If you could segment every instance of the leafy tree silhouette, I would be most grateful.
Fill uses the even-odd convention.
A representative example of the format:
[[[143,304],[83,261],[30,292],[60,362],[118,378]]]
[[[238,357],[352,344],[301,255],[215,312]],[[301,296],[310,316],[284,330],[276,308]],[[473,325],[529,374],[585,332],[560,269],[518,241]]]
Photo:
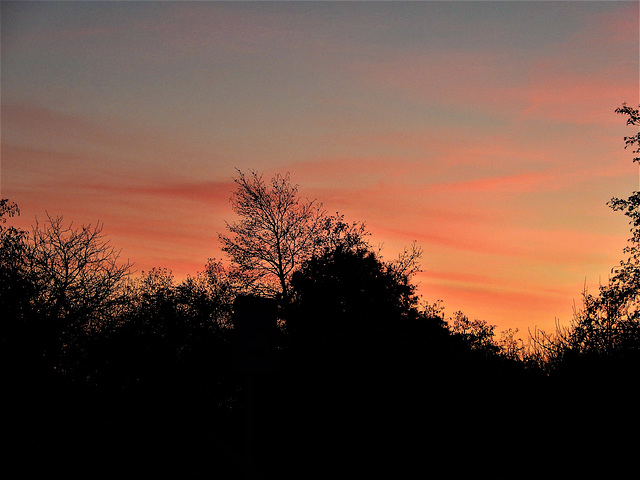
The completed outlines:
[[[363,249],[348,249],[338,248],[307,261],[300,270],[294,273],[292,279],[293,304],[287,324],[287,329],[293,333],[309,336],[320,336],[343,343],[343,349],[354,351],[358,345],[364,345],[372,340],[371,335],[379,335],[387,323],[404,316],[415,314],[417,299],[414,286],[410,284],[406,276],[398,275],[395,271],[378,259],[373,252]]]
[[[499,346],[494,341],[494,325],[489,325],[486,321],[477,319],[471,321],[461,310],[454,313],[450,327],[450,331],[455,335],[460,337],[472,350],[481,351],[491,354],[497,354],[500,350]]]
[[[293,274],[291,281],[291,304],[285,312],[287,340],[281,351],[280,369],[269,410],[275,420],[263,430],[278,433],[276,445],[285,446],[291,457],[313,465],[319,474],[328,474],[333,462],[325,470],[318,460],[323,451],[322,438],[328,438],[335,451],[334,462],[342,462],[344,470],[365,474],[411,475],[418,471],[428,476],[486,474],[482,461],[489,453],[489,444],[481,440],[484,435],[493,436],[497,430],[492,422],[508,400],[507,391],[515,395],[518,391],[511,380],[516,376],[499,361],[491,361],[485,351],[484,339],[478,342],[479,350],[473,352],[467,339],[451,333],[435,307],[422,307],[408,275],[414,268],[397,268],[407,262],[385,262],[376,253],[364,248],[337,248],[312,258]],[[492,446],[512,452],[501,440],[493,440]],[[469,448],[451,446],[461,442],[469,442]]]
[[[607,204],[615,211],[621,211],[628,217],[632,234],[623,252],[628,256],[613,270],[613,274],[606,284],[601,285],[596,295],[584,291],[582,307],[576,309],[571,324],[567,327],[557,327],[555,335],[538,332],[532,336],[532,346],[527,357],[551,373],[561,373],[583,378],[599,376],[622,381],[635,377],[640,366],[640,192],[635,191],[626,199],[614,198]],[[627,116],[627,125],[640,127],[640,117],[637,109],[625,104],[615,112]],[[640,134],[624,138],[625,148],[636,147],[634,154],[640,153]],[[640,156],[632,160],[640,164]]]
[[[93,356],[93,364],[86,362],[88,370],[84,376],[97,375],[97,384],[109,384],[118,388],[130,388],[135,390],[156,389],[189,388],[189,381],[202,386],[209,374],[212,378],[231,367],[231,351],[229,345],[231,304],[225,290],[224,280],[213,276],[213,272],[187,278],[181,284],[176,284],[172,273],[167,269],[155,268],[134,279],[128,284],[125,293],[127,305],[101,333],[92,338],[93,343],[85,350],[96,352]]]
[[[33,375],[36,370],[42,371],[42,355],[37,346],[39,336],[34,319],[32,299],[35,295],[35,288],[29,268],[28,245],[28,232],[11,226],[6,226],[7,219],[20,215],[19,207],[8,199],[1,199],[0,204],[0,310],[2,314],[0,325],[0,356],[5,379],[11,378],[11,382],[27,382],[25,376]]]
[[[27,245],[26,240],[29,233],[11,226],[5,226],[7,219],[20,214],[19,207],[8,199],[0,199],[0,303],[5,319],[4,324],[17,322],[27,314],[29,294],[26,294],[28,281],[28,268]]]

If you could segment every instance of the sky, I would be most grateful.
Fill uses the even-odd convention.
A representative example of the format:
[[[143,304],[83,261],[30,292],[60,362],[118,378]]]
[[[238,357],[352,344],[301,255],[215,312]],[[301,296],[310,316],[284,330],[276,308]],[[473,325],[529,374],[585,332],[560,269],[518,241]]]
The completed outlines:
[[[216,235],[235,219],[229,200],[237,170],[253,169],[266,176],[287,172],[303,197],[320,201],[328,212],[340,212],[347,220],[364,221],[388,261],[414,241],[423,248],[422,272],[414,278],[425,303],[441,299],[448,315],[457,310],[503,329],[553,329],[556,321],[567,325],[586,285],[593,293],[620,260],[630,231],[625,217],[605,206],[611,196],[625,197],[638,188],[638,169],[622,138],[635,133],[614,110],[624,103],[639,105],[639,2],[451,1],[389,2],[1,2],[1,196],[19,204],[22,214],[15,223],[26,228],[50,214],[78,224],[103,222],[105,234],[139,272],[166,266],[180,279],[202,270],[208,258],[225,259]]]

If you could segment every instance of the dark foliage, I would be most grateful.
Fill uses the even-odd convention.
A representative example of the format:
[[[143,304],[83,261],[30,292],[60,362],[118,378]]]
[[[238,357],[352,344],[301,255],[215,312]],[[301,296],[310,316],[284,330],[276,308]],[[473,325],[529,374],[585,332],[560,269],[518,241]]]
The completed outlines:
[[[364,249],[351,250],[339,248],[311,259],[292,277],[293,304],[291,308],[291,317],[286,326],[293,332],[304,331],[307,336],[320,334],[338,339],[342,337],[349,343],[368,332],[379,332],[390,322],[416,313],[415,287],[409,283],[407,277],[397,278],[395,273],[378,259],[374,253]]]

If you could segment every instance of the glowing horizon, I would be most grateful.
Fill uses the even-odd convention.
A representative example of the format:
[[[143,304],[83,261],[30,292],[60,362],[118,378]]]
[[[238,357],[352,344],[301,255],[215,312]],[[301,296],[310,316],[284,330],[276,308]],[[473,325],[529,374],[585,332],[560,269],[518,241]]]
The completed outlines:
[[[289,174],[303,196],[319,200],[326,210],[366,224],[388,260],[414,240],[424,248],[423,271],[415,278],[425,302],[442,299],[449,315],[456,310],[504,328],[553,328],[556,319],[566,324],[585,284],[593,291],[619,261],[629,233],[626,218],[605,206],[612,196],[626,197],[638,187],[638,172],[622,139],[633,133],[613,111],[624,102],[638,105],[638,2],[522,2],[322,2],[2,3],[2,196],[18,203],[23,214],[15,223],[27,227],[47,212],[78,224],[104,222],[104,234],[141,270],[166,266],[179,278],[203,269],[208,258],[223,258],[216,236],[233,217],[229,201],[236,169]]]

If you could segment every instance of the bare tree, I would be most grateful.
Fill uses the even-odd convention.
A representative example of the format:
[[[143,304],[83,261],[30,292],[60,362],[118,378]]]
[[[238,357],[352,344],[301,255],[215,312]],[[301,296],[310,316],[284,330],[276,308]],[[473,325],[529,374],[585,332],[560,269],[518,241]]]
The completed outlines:
[[[399,277],[410,278],[421,271],[420,260],[423,254],[423,248],[414,241],[409,247],[405,247],[403,251],[399,254],[397,259],[388,263],[388,267]]]
[[[229,255],[241,274],[248,278],[253,289],[261,293],[273,296],[280,295],[286,302],[288,295],[290,277],[294,270],[313,254],[317,246],[319,233],[322,229],[325,215],[321,205],[314,200],[304,200],[300,198],[297,186],[291,184],[289,175],[275,175],[267,184],[261,174],[252,171],[247,175],[238,170],[239,177],[234,180],[237,187],[231,198],[233,211],[240,217],[240,221],[227,225],[230,236],[219,234],[223,251]]]
[[[119,263],[119,251],[110,246],[102,233],[103,225],[99,223],[94,226],[90,225],[75,227],[71,224],[64,226],[62,216],[53,218],[47,214],[47,220],[43,226],[37,220],[33,228],[28,250],[29,269],[35,284],[36,296],[34,303],[39,312],[50,318],[59,320],[68,328],[73,324],[90,322],[100,317],[104,318],[117,303],[119,288],[129,272],[131,266],[130,262]]]

